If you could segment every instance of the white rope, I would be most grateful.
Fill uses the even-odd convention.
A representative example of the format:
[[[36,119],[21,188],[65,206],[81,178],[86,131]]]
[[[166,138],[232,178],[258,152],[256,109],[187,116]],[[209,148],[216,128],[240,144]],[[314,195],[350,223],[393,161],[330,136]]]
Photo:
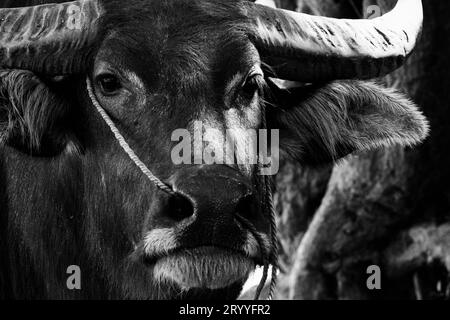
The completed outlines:
[[[170,187],[155,176],[148,168],[139,158],[131,148],[119,131],[111,119],[106,112],[101,106],[96,97],[93,91],[91,82],[88,77],[86,81],[89,96],[93,104],[114,135],[119,144],[129,157],[149,180],[154,183],[157,187],[168,194],[175,195],[175,193]]]

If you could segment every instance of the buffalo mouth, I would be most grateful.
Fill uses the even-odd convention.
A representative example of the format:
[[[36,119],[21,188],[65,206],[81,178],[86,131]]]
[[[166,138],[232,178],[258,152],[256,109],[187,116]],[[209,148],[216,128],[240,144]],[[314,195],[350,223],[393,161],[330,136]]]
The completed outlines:
[[[160,283],[165,283],[174,284],[182,290],[189,290],[194,288],[207,289],[216,289],[225,288],[239,282],[244,283],[257,264],[256,260],[239,251],[213,246],[200,246],[202,247],[176,249],[163,256],[159,257],[152,262],[153,268],[153,275],[156,281]]]

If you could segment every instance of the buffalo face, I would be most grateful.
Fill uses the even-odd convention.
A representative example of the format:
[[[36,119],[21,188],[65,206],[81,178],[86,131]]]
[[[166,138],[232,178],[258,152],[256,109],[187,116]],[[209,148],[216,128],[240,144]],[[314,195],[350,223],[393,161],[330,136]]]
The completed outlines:
[[[173,189],[176,194],[168,194],[152,186],[117,147],[113,140],[111,154],[104,159],[114,166],[109,156],[122,159],[113,161],[121,165],[128,161],[127,170],[122,170],[123,178],[131,184],[145,185],[137,192],[149,198],[145,206],[135,207],[140,200],[129,200],[131,210],[121,214],[134,219],[123,219],[132,252],[122,252],[123,259],[133,261],[126,267],[141,268],[146,280],[141,279],[136,282],[154,281],[159,286],[172,287],[176,295],[180,289],[187,294],[217,291],[236,295],[249,274],[257,264],[263,264],[263,260],[270,250],[270,220],[264,216],[262,208],[265,198],[263,191],[263,179],[257,172],[257,165],[238,161],[234,164],[197,164],[192,151],[190,164],[175,164],[172,158],[172,152],[178,141],[173,141],[172,134],[182,128],[192,137],[212,128],[217,135],[225,137],[227,129],[245,130],[262,128],[262,93],[266,85],[259,55],[254,45],[239,29],[239,16],[244,26],[245,20],[235,7],[220,5],[215,10],[223,10],[221,17],[215,17],[208,7],[201,3],[185,4],[187,12],[191,12],[191,18],[169,14],[158,19],[147,19],[163,12],[174,13],[176,5],[153,5],[143,20],[140,12],[128,12],[129,18],[113,31],[107,32],[94,58],[90,76],[96,98],[115,123],[144,163],[161,179]],[[247,226],[239,221],[238,214],[249,222],[262,240],[260,244]],[[202,149],[212,144],[219,144],[220,137],[210,137],[209,142],[202,142]],[[245,156],[245,150],[237,147],[234,155],[237,160]],[[98,117],[92,127],[107,129]],[[109,222],[104,221],[97,227],[102,228]],[[118,247],[112,241],[109,247]]]
[[[181,129],[192,138],[213,129],[213,134],[199,145],[200,152],[212,146],[221,149],[228,129],[234,129],[234,141],[245,140],[247,131],[265,129],[279,129],[281,152],[304,165],[319,165],[339,159],[355,151],[393,145],[412,145],[424,139],[428,131],[427,122],[415,105],[399,93],[376,84],[359,80],[380,76],[396,69],[413,49],[421,23],[421,1],[412,0],[413,16],[404,27],[400,22],[405,1],[386,17],[370,23],[358,21],[339,21],[286,12],[257,5],[247,1],[195,0],[110,2],[87,0],[72,3],[21,9],[0,9],[0,16],[22,20],[47,17],[54,28],[31,40],[13,33],[0,37],[1,77],[0,141],[12,153],[20,153],[20,163],[25,167],[38,158],[43,158],[40,174],[52,173],[63,197],[56,200],[51,212],[60,212],[70,231],[58,252],[73,248],[66,243],[77,243],[71,259],[90,270],[86,291],[108,298],[181,298],[204,297],[236,298],[255,265],[276,264],[275,241],[270,205],[272,189],[270,178],[259,174],[259,164],[245,162],[246,149],[237,142],[232,164],[196,163],[195,151],[186,156],[188,164],[173,161],[174,132]],[[163,192],[143,174],[124,151],[94,106],[92,99],[105,111],[139,158],[172,192]],[[303,83],[288,89],[277,85],[274,76]],[[65,213],[71,211],[70,203],[77,203],[77,219],[65,221]],[[92,85],[93,98],[88,95],[86,77]],[[67,24],[62,26],[57,17],[66,15]],[[359,38],[352,30],[365,29]],[[21,241],[25,247],[34,246],[33,242]],[[54,222],[53,229],[62,224]]]

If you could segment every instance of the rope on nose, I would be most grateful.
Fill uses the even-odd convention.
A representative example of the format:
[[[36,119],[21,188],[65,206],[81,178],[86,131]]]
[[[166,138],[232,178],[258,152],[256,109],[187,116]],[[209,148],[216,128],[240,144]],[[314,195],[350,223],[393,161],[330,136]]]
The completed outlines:
[[[96,97],[93,91],[92,85],[90,80],[88,77],[86,80],[88,93],[91,100],[96,109],[103,119],[108,126],[110,130],[113,134],[121,147],[129,157],[148,179],[154,184],[161,190],[171,195],[176,195],[175,191],[152,173],[150,169],[143,163],[131,148],[119,131],[111,119],[106,112],[101,106]]]

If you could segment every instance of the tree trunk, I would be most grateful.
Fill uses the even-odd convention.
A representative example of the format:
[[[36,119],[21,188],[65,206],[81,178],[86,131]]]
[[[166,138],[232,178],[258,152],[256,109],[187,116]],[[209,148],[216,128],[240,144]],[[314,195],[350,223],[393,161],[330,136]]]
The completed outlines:
[[[448,123],[450,116],[450,78],[448,74],[450,51],[450,2],[445,0],[423,1],[425,13],[425,23],[422,37],[416,50],[406,65],[384,80],[388,86],[392,86],[407,93],[424,111],[431,124],[431,135],[424,144],[413,149],[393,148],[352,156],[332,169],[313,170],[306,168],[297,168],[295,164],[285,163],[277,179],[278,193],[276,197],[278,209],[280,213],[279,226],[284,253],[282,258],[285,274],[281,276],[279,298],[306,299],[366,299],[415,298],[420,299],[449,298],[450,287],[449,283],[450,261],[448,226],[444,224],[450,220],[450,188],[448,184],[450,176],[450,133]],[[388,11],[396,1],[387,0],[371,1],[313,1],[304,0],[296,2],[296,8],[311,13],[330,16],[354,18],[369,13],[370,5],[377,5],[381,13]],[[366,281],[369,276],[366,271],[372,264],[381,268],[382,290],[369,290]]]

